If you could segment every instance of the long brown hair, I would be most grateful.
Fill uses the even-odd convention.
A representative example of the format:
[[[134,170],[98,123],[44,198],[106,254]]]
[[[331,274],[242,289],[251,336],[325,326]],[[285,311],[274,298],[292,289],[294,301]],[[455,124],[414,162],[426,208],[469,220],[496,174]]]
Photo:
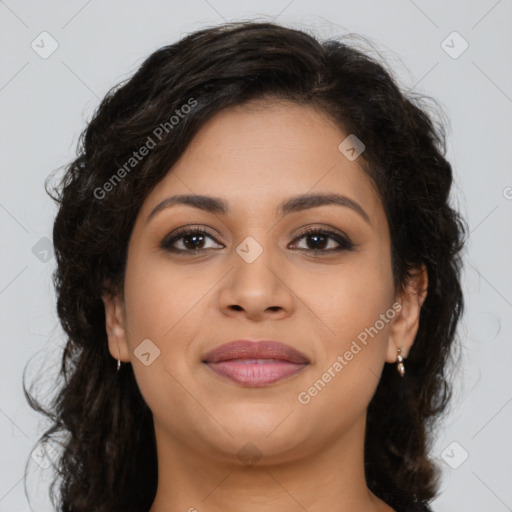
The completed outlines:
[[[419,95],[403,93],[382,63],[336,38],[323,43],[304,32],[269,23],[241,22],[202,29],[152,53],[131,78],[109,90],[81,135],[75,160],[69,163],[60,182],[48,193],[59,205],[52,235],[57,266],[54,276],[58,315],[67,339],[60,370],[62,385],[47,408],[41,404],[24,388],[29,405],[49,418],[52,424],[39,440],[52,440],[63,434],[52,490],[51,499],[64,512],[148,511],[153,501],[157,484],[157,462],[152,416],[137,387],[131,364],[124,364],[119,373],[108,350],[102,294],[108,282],[111,293],[122,291],[129,236],[143,200],[174,164],[203,124],[222,109],[260,97],[280,98],[320,108],[347,133],[355,134],[367,146],[359,161],[379,189],[390,225],[393,271],[396,286],[403,286],[412,268],[424,263],[428,273],[428,294],[422,308],[418,333],[407,360],[407,375],[401,380],[393,366],[387,364],[368,410],[365,449],[365,467],[368,486],[378,496],[397,509],[401,503],[427,503],[437,494],[437,470],[428,455],[436,422],[449,401],[451,390],[445,370],[455,342],[456,326],[464,306],[460,283],[461,255],[466,227],[458,213],[448,205],[453,171],[445,156],[445,133],[442,123],[434,123]],[[135,151],[149,143],[148,136],[156,144],[137,164],[126,166]],[[177,123],[171,119],[179,108],[188,111]],[[59,482],[57,497],[52,493]]]

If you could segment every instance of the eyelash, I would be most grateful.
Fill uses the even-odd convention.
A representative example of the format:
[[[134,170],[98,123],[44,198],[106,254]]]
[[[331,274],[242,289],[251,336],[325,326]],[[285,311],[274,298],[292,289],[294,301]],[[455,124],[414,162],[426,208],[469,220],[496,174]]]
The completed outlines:
[[[299,250],[318,254],[335,253],[343,251],[349,251],[354,249],[355,245],[349,238],[334,231],[313,227],[306,230],[299,235],[294,241],[300,240],[313,234],[317,234],[331,238],[341,246],[334,249],[299,249]],[[177,241],[192,235],[207,235],[217,243],[213,234],[206,229],[192,228],[183,228],[170,239],[165,239],[161,242],[160,247],[168,252],[177,253],[188,253],[197,254],[205,252],[210,249],[197,249],[193,250],[177,249],[172,247]]]

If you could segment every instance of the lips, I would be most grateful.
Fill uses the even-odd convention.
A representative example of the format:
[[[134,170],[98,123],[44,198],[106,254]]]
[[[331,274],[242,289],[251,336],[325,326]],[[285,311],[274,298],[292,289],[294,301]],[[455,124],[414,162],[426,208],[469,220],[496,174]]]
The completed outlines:
[[[285,344],[273,341],[260,341],[238,340],[220,346],[207,353],[203,358],[203,362],[212,370],[219,375],[229,379],[245,386],[256,387],[267,385],[292,376],[303,370],[309,363],[309,359],[299,351]]]
[[[210,363],[216,363],[236,359],[273,359],[300,364],[308,364],[309,360],[306,356],[297,350],[290,346],[279,342],[265,340],[261,341],[237,340],[217,347],[206,354],[203,358],[203,362]]]

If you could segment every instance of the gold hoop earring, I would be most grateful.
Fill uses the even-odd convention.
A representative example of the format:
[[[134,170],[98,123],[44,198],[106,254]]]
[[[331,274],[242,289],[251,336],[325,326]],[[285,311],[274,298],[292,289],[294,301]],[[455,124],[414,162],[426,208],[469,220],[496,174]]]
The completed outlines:
[[[121,361],[119,360],[117,360],[117,372],[119,372],[121,365]]]
[[[401,377],[404,377],[405,371],[405,367],[403,362],[403,358],[401,354],[401,348],[397,348],[397,370]]]

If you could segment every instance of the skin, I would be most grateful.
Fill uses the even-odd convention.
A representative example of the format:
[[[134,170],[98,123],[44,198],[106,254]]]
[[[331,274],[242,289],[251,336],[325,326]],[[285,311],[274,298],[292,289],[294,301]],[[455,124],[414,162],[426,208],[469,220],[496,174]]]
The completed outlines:
[[[428,280],[424,266],[415,273],[403,291],[395,290],[392,280],[389,226],[379,195],[357,160],[349,161],[337,148],[347,135],[321,111],[287,102],[261,100],[221,111],[202,127],[178,162],[147,197],[139,213],[129,242],[124,296],[104,296],[109,349],[113,358],[132,363],[138,385],[154,417],[159,477],[157,493],[150,512],[192,511],[225,512],[300,511],[393,511],[391,507],[371,493],[365,481],[363,452],[366,412],[385,363],[396,363],[398,346],[406,359],[416,334]],[[200,361],[205,352],[234,339],[272,339],[289,344],[307,355],[311,363],[295,376],[260,388],[249,388],[221,377]],[[298,394],[308,390],[365,329],[373,324],[397,302],[403,307],[321,391],[307,405],[298,402]],[[279,216],[276,206],[293,195],[312,192],[337,193],[350,197],[367,212],[370,222],[347,206],[327,205]],[[145,223],[150,211],[163,200],[176,194],[201,194],[223,198],[231,209],[227,215],[210,213],[187,205],[175,205],[160,211]],[[180,256],[159,247],[166,236],[183,226],[208,229],[215,237],[204,234],[203,253],[195,253],[190,238],[176,240],[175,247],[190,251]],[[301,235],[306,227],[326,228],[345,233],[356,246],[353,250],[313,254],[314,246],[329,250],[340,246],[332,237],[321,243]],[[248,235],[254,238],[264,250],[256,260],[248,264],[235,250]],[[135,348],[148,338],[161,353],[148,367],[134,355]],[[249,451],[251,442],[261,457],[251,466],[237,454]]]

